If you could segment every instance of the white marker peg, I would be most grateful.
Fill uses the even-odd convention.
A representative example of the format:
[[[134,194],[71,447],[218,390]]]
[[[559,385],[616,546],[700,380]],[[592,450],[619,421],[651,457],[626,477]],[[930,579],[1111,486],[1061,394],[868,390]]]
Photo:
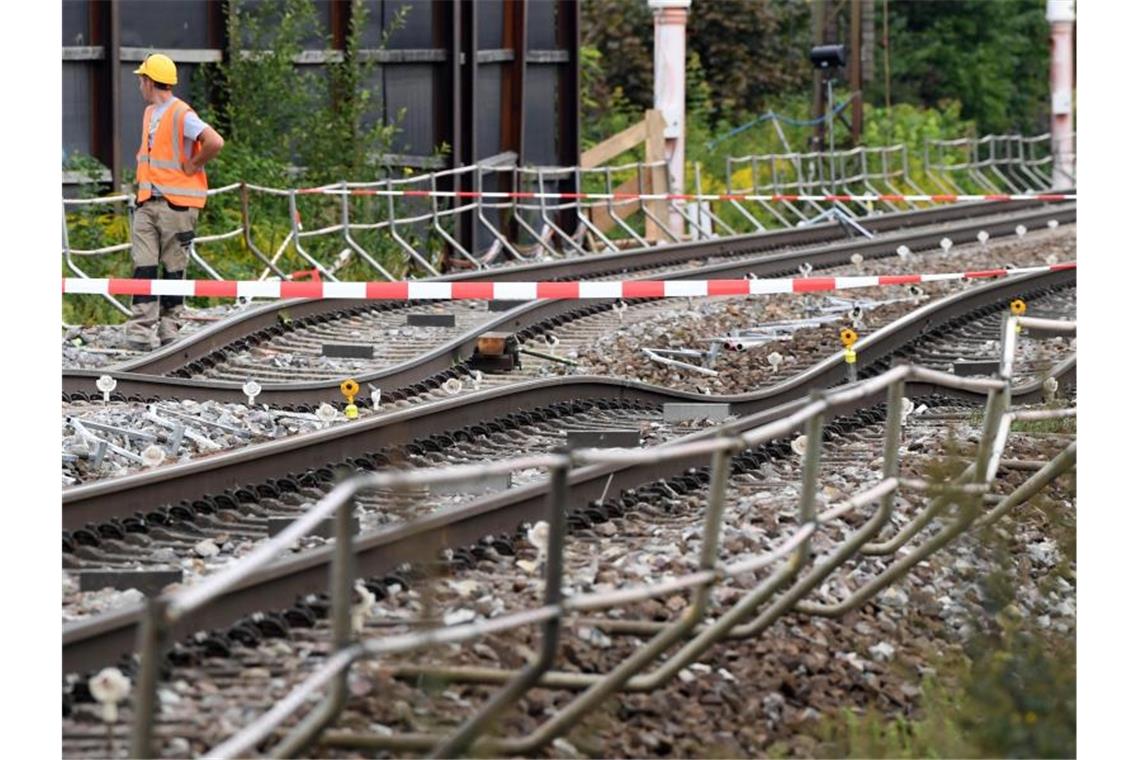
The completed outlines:
[[[1015,227],[1015,231],[1016,235],[1020,238],[1024,237],[1027,232],[1027,229],[1024,225],[1020,224]]]
[[[97,379],[96,384],[97,389],[102,392],[104,403],[108,403],[110,399],[110,394],[114,391],[117,386],[117,381],[111,375],[102,375]]]
[[[142,451],[141,455],[145,466],[152,468],[162,464],[165,459],[166,455],[165,451],[157,445],[151,444]]]
[[[979,242],[984,246],[987,242],[989,238],[989,234],[986,230],[982,230],[977,233],[977,238]]]
[[[949,237],[944,237],[940,242],[940,246],[944,251],[948,252],[953,245],[953,241],[948,238]]]
[[[896,250],[897,254],[901,260],[905,261],[911,256],[911,251],[908,246],[904,245],[900,245]]]
[[[1054,219],[1050,219],[1047,223],[1047,227],[1051,230],[1055,230],[1058,228],[1059,224],[1058,220]]]
[[[373,409],[378,410],[380,405],[382,394],[382,389],[373,387],[370,393],[370,397],[372,402]]]
[[[323,402],[318,408],[316,414],[318,418],[324,425],[326,427],[337,418],[338,412],[334,407],[326,402]]]
[[[805,261],[800,265],[799,270],[802,276],[807,277],[813,271],[813,267],[811,263]]]
[[[262,387],[254,380],[251,379],[242,385],[242,392],[247,396],[248,404],[252,407],[255,403],[256,397],[261,393]]]

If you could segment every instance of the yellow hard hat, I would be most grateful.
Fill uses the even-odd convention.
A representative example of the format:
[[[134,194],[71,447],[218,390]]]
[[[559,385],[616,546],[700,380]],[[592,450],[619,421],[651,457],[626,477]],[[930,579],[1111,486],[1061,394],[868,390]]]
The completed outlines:
[[[175,64],[168,56],[160,54],[149,54],[140,67],[132,73],[146,76],[156,82],[169,85],[177,85],[177,72]]]

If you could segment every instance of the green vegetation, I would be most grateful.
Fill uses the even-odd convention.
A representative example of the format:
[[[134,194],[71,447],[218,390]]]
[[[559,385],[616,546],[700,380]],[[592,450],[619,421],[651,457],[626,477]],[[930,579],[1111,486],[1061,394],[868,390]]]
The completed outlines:
[[[1075,435],[1077,425],[1075,417],[1062,417],[1057,418],[1038,420],[1016,420],[1011,423],[1011,432],[1020,433],[1061,434]]]
[[[934,664],[937,674],[923,681],[921,718],[887,717],[873,710],[860,715],[849,709],[819,725],[820,757],[910,758],[1039,757],[1074,757],[1076,752],[1076,692],[1075,643],[1071,637],[1042,630],[1030,623],[1007,621],[997,634],[975,637],[966,648],[971,654],[947,655]]]
[[[923,680],[919,714],[912,716],[885,716],[873,710],[859,715],[850,709],[820,723],[818,755],[831,757],[962,758],[987,757],[1074,757],[1076,753],[1076,647],[1074,634],[1043,625],[1032,614],[1024,615],[1018,608],[1015,592],[1017,584],[1033,584],[1045,598],[1063,584],[1075,585],[1076,513],[1043,493],[1015,510],[1013,520],[1040,526],[1055,543],[1061,557],[1048,573],[1035,578],[1027,575],[1024,554],[1011,546],[1013,540],[1000,523],[981,532],[981,543],[996,569],[980,578],[982,614],[975,622],[977,628],[960,649],[956,647],[929,662],[934,672]],[[1069,473],[1056,486],[1070,503],[1076,496],[1076,476]]]

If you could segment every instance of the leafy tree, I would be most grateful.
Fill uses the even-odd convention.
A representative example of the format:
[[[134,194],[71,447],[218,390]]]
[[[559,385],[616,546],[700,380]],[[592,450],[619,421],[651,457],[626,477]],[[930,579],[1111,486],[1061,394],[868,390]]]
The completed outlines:
[[[605,95],[599,93],[599,81],[609,92],[621,92],[636,109],[652,108],[653,102],[653,16],[646,3],[623,0],[586,0],[581,6],[582,21],[581,44],[596,49],[600,55],[601,77],[593,79],[591,95],[596,103],[605,104]]]
[[[975,120],[982,134],[1016,131],[1026,134],[1047,130],[1049,109],[1049,29],[1042,1],[1035,0],[891,0],[888,13],[892,101],[918,103],[930,106],[949,99],[961,101],[963,118]],[[871,102],[883,103],[882,80],[878,79],[869,89]],[[882,29],[882,5],[876,3],[877,29]]]
[[[810,46],[810,8],[809,3],[747,0],[719,0],[715,2],[695,2],[689,20],[690,34],[687,47],[699,54],[710,89],[718,95],[711,103],[711,112],[714,119],[739,116],[746,113],[763,110],[772,96],[791,91],[802,91],[810,96],[811,68],[807,57]]]

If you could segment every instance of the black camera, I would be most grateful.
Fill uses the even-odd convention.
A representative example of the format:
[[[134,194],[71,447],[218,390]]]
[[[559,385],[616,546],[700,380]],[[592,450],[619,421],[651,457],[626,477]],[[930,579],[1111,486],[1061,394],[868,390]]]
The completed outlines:
[[[844,67],[846,62],[846,50],[844,45],[823,45],[814,47],[810,51],[809,57],[812,64],[815,68],[823,69],[827,69]]]

